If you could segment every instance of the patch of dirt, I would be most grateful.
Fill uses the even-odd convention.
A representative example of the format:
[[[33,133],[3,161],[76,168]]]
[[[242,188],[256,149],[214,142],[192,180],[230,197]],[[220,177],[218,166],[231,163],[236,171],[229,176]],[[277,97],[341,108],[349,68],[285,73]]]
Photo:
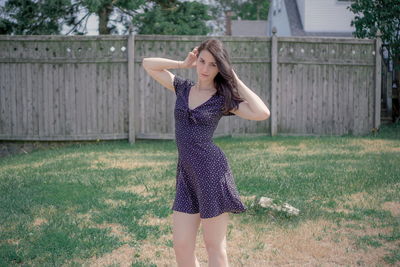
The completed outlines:
[[[118,187],[114,190],[118,191],[127,192],[138,194],[144,196],[148,196],[153,194],[149,191],[147,189],[144,185],[134,185],[136,186],[130,185],[132,186],[124,186]]]
[[[103,224],[97,224],[94,226],[101,229],[110,228],[111,230],[111,235],[118,237],[122,242],[127,242],[131,241],[131,237],[127,232],[123,226],[117,223],[105,223]]]
[[[36,218],[33,223],[33,226],[37,227],[42,225],[43,224],[48,222],[48,220],[43,218]]]
[[[382,206],[383,209],[391,212],[392,216],[397,217],[399,217],[400,215],[400,202],[384,202]]]
[[[20,242],[20,240],[16,239],[6,239],[5,242],[12,245],[18,245]]]
[[[377,248],[369,246],[359,248],[356,243],[357,237],[374,236],[381,234],[391,234],[392,228],[385,228],[373,227],[367,224],[363,224],[358,221],[353,222],[347,221],[348,225],[355,225],[355,227],[339,226],[335,223],[322,219],[304,222],[296,227],[287,229],[278,225],[264,224],[243,224],[236,216],[230,216],[227,237],[227,252],[231,267],[252,266],[354,266],[360,265],[367,266],[389,266],[383,259],[390,249],[395,249],[399,242],[386,242],[379,240],[383,245]],[[121,266],[131,266],[135,261],[150,262],[159,266],[176,266],[175,253],[172,244],[172,232],[157,239],[148,239],[141,241],[140,247],[136,248],[125,245],[98,258],[92,258],[89,262],[89,266],[106,266],[117,263]],[[200,224],[196,239],[196,255],[201,266],[207,266],[208,257],[203,238],[202,224]],[[154,225],[159,225],[163,227],[172,227],[172,215],[163,219],[149,217],[143,218],[141,224]],[[124,241],[130,240],[122,225],[110,224],[95,225],[101,228],[110,227],[112,234],[117,236]],[[352,195],[353,199],[363,198],[362,194]]]
[[[328,148],[330,153],[351,154],[363,154],[385,152],[400,152],[400,147],[398,147],[398,142],[389,140],[381,140],[359,139],[354,140],[350,140],[342,145],[338,145],[332,146]],[[268,143],[268,146],[259,146],[264,148],[273,154],[277,154],[306,155],[315,155],[327,153],[326,148],[323,151],[319,146],[311,145],[306,142],[299,143],[298,145],[281,145],[278,141],[273,143]],[[242,155],[256,156],[261,154],[259,149],[254,151],[248,151]],[[347,151],[342,149],[349,146],[358,146],[362,148],[358,151]]]
[[[121,267],[128,267],[132,266],[135,249],[126,244],[122,246],[109,253],[105,254],[101,257],[98,258],[94,257],[90,260],[89,266],[94,267],[98,267],[107,266],[111,265],[116,264]]]
[[[126,201],[122,200],[106,199],[105,198],[105,203],[113,207],[123,206],[126,205]]]
[[[98,159],[97,160],[93,160],[91,165],[90,168],[99,169],[98,165],[105,166],[105,168],[135,169],[142,167],[165,167],[169,165],[171,161],[154,161],[146,159],[131,158],[133,157],[130,154],[130,158],[126,159],[119,159],[114,156],[110,157],[110,158],[102,156],[98,157]]]
[[[347,236],[348,232],[338,233],[335,229],[335,224],[324,220],[303,222],[299,227],[292,229],[284,229],[276,227],[248,225],[239,225],[233,220],[234,227],[228,240],[228,255],[232,261],[231,266],[302,266],[306,265],[315,266],[329,266],[348,265],[352,266],[357,265],[361,262],[368,266],[385,265],[382,258],[388,251],[384,248],[372,248],[367,251],[361,250],[356,247],[353,240]],[[353,230],[346,230],[350,232]]]
[[[377,140],[363,139],[359,139],[351,142],[352,145],[358,145],[363,147],[363,151],[359,152],[363,154],[381,152],[400,152],[400,147],[395,146],[399,143],[395,141],[386,140],[382,140],[376,139]]]
[[[167,219],[169,218],[161,218],[149,216],[147,216],[145,217],[140,219],[139,223],[142,225],[157,226],[163,225],[165,226],[169,224],[171,222]]]

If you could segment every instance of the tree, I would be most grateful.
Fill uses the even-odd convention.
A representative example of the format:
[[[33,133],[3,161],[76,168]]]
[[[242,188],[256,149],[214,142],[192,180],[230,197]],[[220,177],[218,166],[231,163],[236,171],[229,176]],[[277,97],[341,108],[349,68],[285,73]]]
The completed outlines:
[[[27,34],[33,35],[38,34],[60,34],[64,25],[71,28],[67,34],[75,34],[82,35],[87,33],[87,21],[92,14],[98,15],[99,21],[99,34],[119,34],[118,26],[123,25],[122,34],[127,33],[132,22],[136,25],[140,33],[163,34],[206,34],[210,32],[210,28],[206,26],[206,21],[212,18],[208,14],[208,6],[195,2],[181,2],[177,0],[155,0],[151,1],[139,0],[7,0],[3,8],[0,7],[0,34],[16,34],[20,35]]]
[[[37,1],[29,0],[8,0],[1,9],[0,26],[0,34],[16,34],[20,35],[25,34],[55,34],[59,33],[59,21],[60,17],[64,16],[71,6],[70,0]]]
[[[118,33],[117,25],[122,23],[127,33],[132,17],[139,13],[140,8],[149,1],[141,0],[8,0],[1,10],[0,25],[0,34],[60,34],[63,25],[69,26],[73,28],[66,34],[72,33],[81,35],[87,33],[86,25],[89,17],[93,14],[97,15],[99,19],[99,34],[105,34]]]
[[[132,22],[137,28],[138,33],[143,34],[150,34],[193,35],[207,35],[212,29],[206,25],[206,21],[212,18],[209,14],[209,10],[207,5],[197,2],[162,1],[155,1],[158,2],[164,2],[164,4],[150,6],[145,8],[143,13],[139,14],[133,18]]]
[[[398,64],[400,60],[400,0],[356,0],[347,8],[355,14],[355,17],[350,24],[356,28],[354,35],[359,38],[375,38],[378,30],[382,33],[382,42],[387,45],[389,49],[391,58],[395,60]]]

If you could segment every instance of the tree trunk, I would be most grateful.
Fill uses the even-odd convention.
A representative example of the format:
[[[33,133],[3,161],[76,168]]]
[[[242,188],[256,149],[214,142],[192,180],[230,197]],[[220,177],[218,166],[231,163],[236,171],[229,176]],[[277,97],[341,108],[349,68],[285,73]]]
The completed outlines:
[[[110,5],[106,5],[101,8],[98,13],[99,19],[99,34],[110,34],[110,30],[107,26],[109,19],[109,17],[113,9],[112,8],[113,6],[109,4]]]

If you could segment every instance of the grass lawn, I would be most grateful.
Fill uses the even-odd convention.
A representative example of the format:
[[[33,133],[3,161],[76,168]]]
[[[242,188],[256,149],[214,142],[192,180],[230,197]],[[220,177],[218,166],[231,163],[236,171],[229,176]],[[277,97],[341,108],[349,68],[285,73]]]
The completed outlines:
[[[244,213],[230,215],[227,238],[230,266],[355,266],[387,266],[400,264],[400,124],[389,126],[383,125],[378,134],[360,137],[345,136],[337,137],[256,137],[252,138],[226,137],[215,138],[214,142],[225,152],[231,166],[240,195],[250,209]],[[172,240],[172,205],[174,196],[177,153],[175,142],[167,140],[139,140],[131,146],[127,141],[116,141],[69,145],[64,147],[36,151],[23,155],[15,155],[0,159],[0,266],[176,266]],[[251,205],[253,196],[265,196],[288,203],[301,210],[298,217],[289,217],[285,214]],[[207,256],[200,229],[197,240],[197,255],[202,266],[207,266]]]

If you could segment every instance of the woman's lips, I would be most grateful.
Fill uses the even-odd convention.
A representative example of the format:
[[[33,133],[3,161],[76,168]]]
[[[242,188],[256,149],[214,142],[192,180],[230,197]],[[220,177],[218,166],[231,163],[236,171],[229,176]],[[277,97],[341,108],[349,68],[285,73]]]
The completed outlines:
[[[210,75],[204,74],[200,74],[204,77],[208,77]]]

